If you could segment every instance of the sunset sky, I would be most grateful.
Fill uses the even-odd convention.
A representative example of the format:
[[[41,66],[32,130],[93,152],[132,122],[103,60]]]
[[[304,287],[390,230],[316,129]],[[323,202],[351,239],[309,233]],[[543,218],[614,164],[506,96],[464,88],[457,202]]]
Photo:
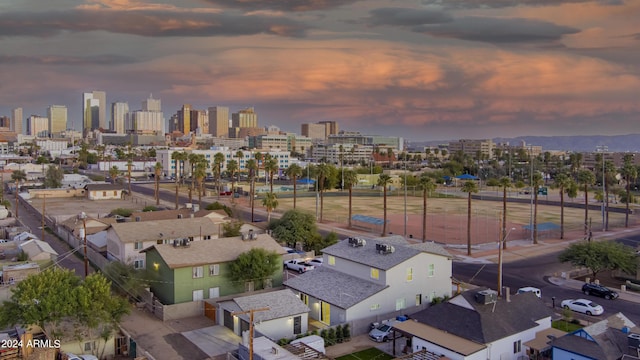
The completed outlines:
[[[212,106],[228,106],[232,112],[253,105],[261,126],[276,125],[286,131],[300,132],[300,123],[335,120],[343,130],[401,136],[411,141],[550,135],[611,135],[640,133],[640,0],[236,0],[24,0],[0,2],[0,115],[10,116],[13,107],[23,107],[25,117],[33,114],[45,116],[48,105],[66,105],[75,128],[80,129],[82,92],[106,90],[108,103],[127,100],[132,111],[151,93],[161,100],[167,120],[185,102],[200,110]]]

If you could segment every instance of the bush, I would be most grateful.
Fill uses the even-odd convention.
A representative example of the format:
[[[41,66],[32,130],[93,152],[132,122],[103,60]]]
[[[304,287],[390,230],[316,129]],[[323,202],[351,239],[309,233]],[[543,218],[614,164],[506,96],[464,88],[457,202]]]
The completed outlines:
[[[112,215],[117,215],[125,217],[130,217],[133,212],[133,210],[124,208],[116,208],[109,213]]]
[[[142,212],[151,212],[156,211],[158,210],[156,206],[152,205],[147,205],[149,206],[145,206],[142,210]]]
[[[335,328],[329,328],[328,332],[327,333],[327,338],[325,341],[328,346],[330,346],[336,344],[336,332]]]
[[[343,337],[344,341],[349,341],[351,336],[350,331],[349,324],[345,324],[343,327],[342,331],[343,333]]]
[[[341,325],[338,325],[335,330],[336,336],[336,342],[338,343],[342,343],[343,341],[343,329]]]
[[[227,206],[216,201],[216,202],[210,204],[206,206],[206,210],[223,210],[228,216],[232,216],[232,210]]]

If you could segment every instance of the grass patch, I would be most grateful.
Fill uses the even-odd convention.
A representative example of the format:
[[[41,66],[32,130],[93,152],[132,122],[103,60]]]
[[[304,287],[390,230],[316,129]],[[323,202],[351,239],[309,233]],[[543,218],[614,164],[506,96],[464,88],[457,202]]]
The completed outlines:
[[[572,332],[576,330],[581,329],[583,326],[561,319],[552,322],[552,327],[559,330],[567,332]]]
[[[366,349],[358,352],[343,356],[337,358],[336,360],[388,360],[395,358],[394,357],[377,349],[372,347],[373,348]]]

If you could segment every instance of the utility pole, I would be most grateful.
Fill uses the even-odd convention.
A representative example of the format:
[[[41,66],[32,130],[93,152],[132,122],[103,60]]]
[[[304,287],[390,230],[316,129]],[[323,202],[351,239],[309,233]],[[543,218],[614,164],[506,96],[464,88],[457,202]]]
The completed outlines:
[[[16,208],[15,215],[16,219],[18,219],[19,201],[19,197],[18,195],[19,189],[19,183],[17,179],[16,180],[15,197],[15,204]]]
[[[602,215],[602,230],[604,233],[607,229],[605,217],[606,207],[606,203],[609,198],[605,199],[606,195],[606,190],[605,186],[606,182],[605,171],[605,152],[608,151],[608,147],[603,145],[596,147],[596,150],[601,153],[602,165],[602,187],[603,197],[601,209]]]
[[[254,322],[254,313],[262,311],[269,311],[270,309],[268,306],[263,308],[252,309],[245,311],[232,312],[231,315],[235,316],[245,314],[249,314],[249,360],[253,360],[253,344]]]
[[[78,215],[78,219],[81,219],[83,223],[83,227],[81,230],[81,234],[83,239],[84,247],[84,261],[85,279],[88,275],[88,265],[87,248],[87,244],[86,223],[86,219],[87,217],[86,213],[82,212]]]
[[[42,216],[42,227],[41,225],[42,231],[42,236],[41,240],[44,241],[45,241],[45,218],[46,200],[46,195],[43,195],[43,199]]]

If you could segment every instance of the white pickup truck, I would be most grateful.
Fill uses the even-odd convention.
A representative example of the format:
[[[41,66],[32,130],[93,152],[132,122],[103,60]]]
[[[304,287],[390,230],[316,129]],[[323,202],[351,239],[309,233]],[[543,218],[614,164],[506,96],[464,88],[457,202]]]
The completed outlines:
[[[314,266],[308,263],[303,259],[291,259],[293,260],[288,260],[284,261],[284,268],[290,270],[296,271],[299,273],[303,273],[307,271],[315,269],[314,268]]]

